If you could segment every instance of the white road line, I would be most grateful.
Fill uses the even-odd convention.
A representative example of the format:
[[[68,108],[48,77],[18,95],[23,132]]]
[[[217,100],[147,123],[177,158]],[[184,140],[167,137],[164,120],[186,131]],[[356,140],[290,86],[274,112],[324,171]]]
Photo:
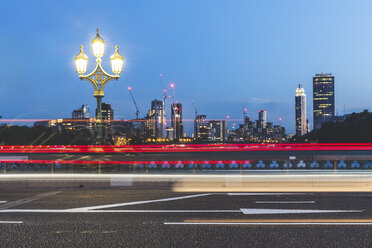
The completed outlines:
[[[262,222],[252,223],[232,222],[231,223],[225,222],[216,222],[212,223],[208,222],[164,222],[164,225],[253,225],[251,226],[260,225],[271,225],[269,226],[276,225],[342,225],[372,225],[372,223],[368,222],[363,223],[361,222],[356,223],[342,222],[337,223],[329,222],[320,223],[308,222],[293,223],[293,222],[282,223],[272,222]]]
[[[307,209],[251,209],[243,208],[240,210],[244,213],[242,214],[250,215],[269,214],[302,214],[321,213],[336,213],[355,212],[362,212],[365,210],[327,210]]]
[[[65,209],[60,210],[56,209],[7,209],[3,210],[0,210],[0,213],[241,213],[241,210],[87,210],[81,210],[69,209],[65,210]]]
[[[120,213],[241,213],[241,210],[91,210],[87,212],[104,213],[106,212],[117,213],[115,212]]]
[[[0,210],[0,213],[242,213],[248,215],[255,215],[278,214],[306,214],[333,213],[362,212],[365,210],[322,210],[286,209],[245,209],[243,208],[239,210],[101,210],[71,209],[8,209]]]
[[[0,207],[0,212],[1,210],[2,209],[6,209],[17,206],[23,204],[31,202],[37,200],[47,197],[55,195],[63,191],[51,191],[53,192],[49,192],[37,195],[32,197],[26,198],[11,202],[9,202],[1,206]]]
[[[22,221],[0,221],[0,224],[21,224],[24,222]]]
[[[113,204],[103,205],[94,206],[90,207],[86,207],[69,209],[71,211],[87,211],[100,209],[107,208],[113,208],[117,207],[128,206],[144,204],[158,202],[162,202],[179,200],[193,198],[207,196],[212,195],[209,193],[205,193],[207,194],[201,194],[191,195],[176,197],[166,198],[154,200],[137,201],[133,202],[129,202]]]
[[[312,193],[227,193],[227,195],[232,196],[248,196],[265,195],[312,195]]]
[[[2,203],[6,203],[8,201],[0,201],[0,205]]]
[[[61,210],[57,209],[3,209],[5,210],[0,210],[0,213],[64,213],[73,212],[75,211],[70,211],[62,209]]]
[[[256,204],[313,204],[316,202],[314,201],[255,201]]]

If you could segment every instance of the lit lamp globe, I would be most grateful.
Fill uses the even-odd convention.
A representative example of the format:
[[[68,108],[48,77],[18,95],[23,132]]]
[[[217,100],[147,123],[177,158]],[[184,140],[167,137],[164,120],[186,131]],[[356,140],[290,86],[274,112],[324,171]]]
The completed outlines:
[[[112,72],[117,75],[121,73],[123,68],[124,59],[122,55],[118,52],[118,45],[116,45],[116,50],[114,54],[110,57],[111,62]]]
[[[97,27],[97,32],[96,36],[92,41],[93,53],[95,57],[100,58],[104,56],[104,48],[105,44],[104,39],[100,37],[99,33],[99,29]]]
[[[81,45],[80,49],[80,53],[75,57],[76,71],[78,73],[81,75],[85,73],[86,73],[87,69],[88,56],[83,52],[83,46]]]

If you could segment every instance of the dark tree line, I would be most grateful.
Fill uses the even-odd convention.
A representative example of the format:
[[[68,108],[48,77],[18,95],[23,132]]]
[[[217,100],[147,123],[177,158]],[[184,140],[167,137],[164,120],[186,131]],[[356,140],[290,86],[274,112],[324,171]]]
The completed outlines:
[[[92,144],[92,135],[90,131],[86,129],[84,129],[77,131],[61,131],[50,128],[38,126],[31,127],[25,126],[0,126],[0,144],[3,145],[88,145]]]
[[[362,111],[364,112],[358,113],[353,113],[349,116],[342,122],[330,122],[324,123],[320,129],[311,131],[311,132],[301,137],[296,137],[292,138],[291,142],[308,142],[331,143],[372,143],[372,113],[366,110]]]

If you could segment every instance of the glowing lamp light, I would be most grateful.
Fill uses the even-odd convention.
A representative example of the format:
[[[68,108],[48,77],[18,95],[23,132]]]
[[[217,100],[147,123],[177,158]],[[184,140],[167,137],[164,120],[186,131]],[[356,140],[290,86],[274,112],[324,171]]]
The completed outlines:
[[[105,56],[104,55],[104,50],[105,44],[104,39],[100,37],[99,33],[99,29],[97,27],[97,32],[96,37],[92,40],[93,52],[94,56],[98,58]]]
[[[86,73],[87,69],[88,56],[83,52],[83,46],[81,45],[80,49],[80,53],[75,57],[76,71],[77,73],[82,74]]]
[[[112,55],[110,59],[111,61],[112,72],[116,74],[116,75],[121,73],[123,68],[124,60],[123,56],[118,52],[118,45],[116,45],[116,50],[114,54]]]
[[[129,92],[132,88],[130,87],[128,87]]]
[[[174,88],[175,84],[174,86],[174,83],[171,83],[170,86],[172,88]]]

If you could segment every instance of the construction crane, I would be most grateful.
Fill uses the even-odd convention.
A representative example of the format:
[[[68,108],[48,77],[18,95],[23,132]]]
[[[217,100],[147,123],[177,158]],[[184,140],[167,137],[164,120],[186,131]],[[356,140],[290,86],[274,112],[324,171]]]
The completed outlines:
[[[135,100],[131,90],[133,89],[130,87],[128,87],[128,90],[130,94],[136,109],[136,119],[139,119],[139,115],[140,113],[138,109],[138,107]]]
[[[165,104],[167,97],[167,91],[165,88],[163,91],[163,100],[164,104]]]
[[[194,101],[192,101],[193,106],[195,111],[195,117],[197,117],[198,113],[196,107],[194,103]]]

